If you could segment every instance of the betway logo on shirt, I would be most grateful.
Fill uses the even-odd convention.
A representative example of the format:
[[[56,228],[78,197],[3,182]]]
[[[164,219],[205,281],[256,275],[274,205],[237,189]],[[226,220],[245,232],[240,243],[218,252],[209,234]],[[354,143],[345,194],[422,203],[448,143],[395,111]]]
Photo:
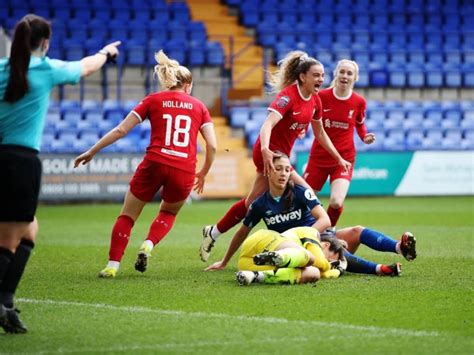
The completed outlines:
[[[264,217],[265,222],[267,225],[271,225],[278,224],[290,221],[297,220],[301,219],[302,214],[301,210],[297,210],[288,213],[282,214],[278,214],[274,216],[270,217]]]

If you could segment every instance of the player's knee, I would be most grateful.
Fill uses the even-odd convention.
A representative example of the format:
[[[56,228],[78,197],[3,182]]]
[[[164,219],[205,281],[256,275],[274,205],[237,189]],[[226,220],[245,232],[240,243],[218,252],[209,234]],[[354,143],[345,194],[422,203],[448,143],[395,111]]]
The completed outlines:
[[[364,226],[358,225],[357,226],[353,226],[351,229],[351,232],[354,234],[360,235],[365,228]]]
[[[38,233],[39,229],[39,225],[37,221],[36,216],[34,220],[34,221],[29,224],[27,228],[26,232],[24,236],[22,236],[22,240],[26,240],[34,243],[36,241],[36,237]]]
[[[329,204],[331,208],[335,209],[339,209],[343,207],[344,200],[343,198],[335,197],[331,197]]]

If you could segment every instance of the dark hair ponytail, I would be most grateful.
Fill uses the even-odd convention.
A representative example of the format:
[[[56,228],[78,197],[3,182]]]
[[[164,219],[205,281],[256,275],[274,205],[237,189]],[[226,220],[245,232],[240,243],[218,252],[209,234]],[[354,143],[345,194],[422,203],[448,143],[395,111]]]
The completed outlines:
[[[37,49],[40,45],[42,40],[51,38],[51,27],[48,21],[41,17],[30,14],[25,16],[16,24],[11,48],[11,52],[9,60],[10,74],[4,96],[4,100],[8,102],[13,103],[19,100],[25,95],[28,90],[28,83],[27,74],[31,56],[31,51]]]

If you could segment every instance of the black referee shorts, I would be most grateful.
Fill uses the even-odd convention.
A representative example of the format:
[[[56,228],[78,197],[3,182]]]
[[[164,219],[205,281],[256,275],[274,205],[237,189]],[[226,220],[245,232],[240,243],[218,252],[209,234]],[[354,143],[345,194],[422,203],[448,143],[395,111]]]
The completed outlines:
[[[0,222],[29,222],[33,221],[37,207],[40,188],[42,169],[41,163],[38,157],[38,151],[24,147],[11,145],[0,145]]]

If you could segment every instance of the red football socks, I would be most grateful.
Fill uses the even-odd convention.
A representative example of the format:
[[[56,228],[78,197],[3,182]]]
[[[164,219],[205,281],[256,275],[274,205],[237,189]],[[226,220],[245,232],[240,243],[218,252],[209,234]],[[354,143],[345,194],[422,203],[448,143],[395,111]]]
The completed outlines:
[[[342,206],[341,208],[337,209],[335,209],[330,206],[329,205],[327,212],[331,222],[331,226],[336,226],[337,223],[339,218],[343,211],[344,207]]]
[[[233,205],[231,207],[224,216],[217,224],[217,228],[220,233],[224,233],[226,232],[239,223],[243,220],[247,212],[247,208],[245,204],[245,197],[237,202]]]
[[[167,234],[171,229],[177,216],[167,211],[160,211],[157,217],[153,222],[150,227],[147,239],[148,240],[152,241],[154,245],[160,242]]]
[[[109,260],[114,261],[120,262],[122,258],[129,241],[131,230],[134,224],[134,222],[132,218],[126,215],[120,215],[117,219],[112,230],[111,243],[109,251]]]

